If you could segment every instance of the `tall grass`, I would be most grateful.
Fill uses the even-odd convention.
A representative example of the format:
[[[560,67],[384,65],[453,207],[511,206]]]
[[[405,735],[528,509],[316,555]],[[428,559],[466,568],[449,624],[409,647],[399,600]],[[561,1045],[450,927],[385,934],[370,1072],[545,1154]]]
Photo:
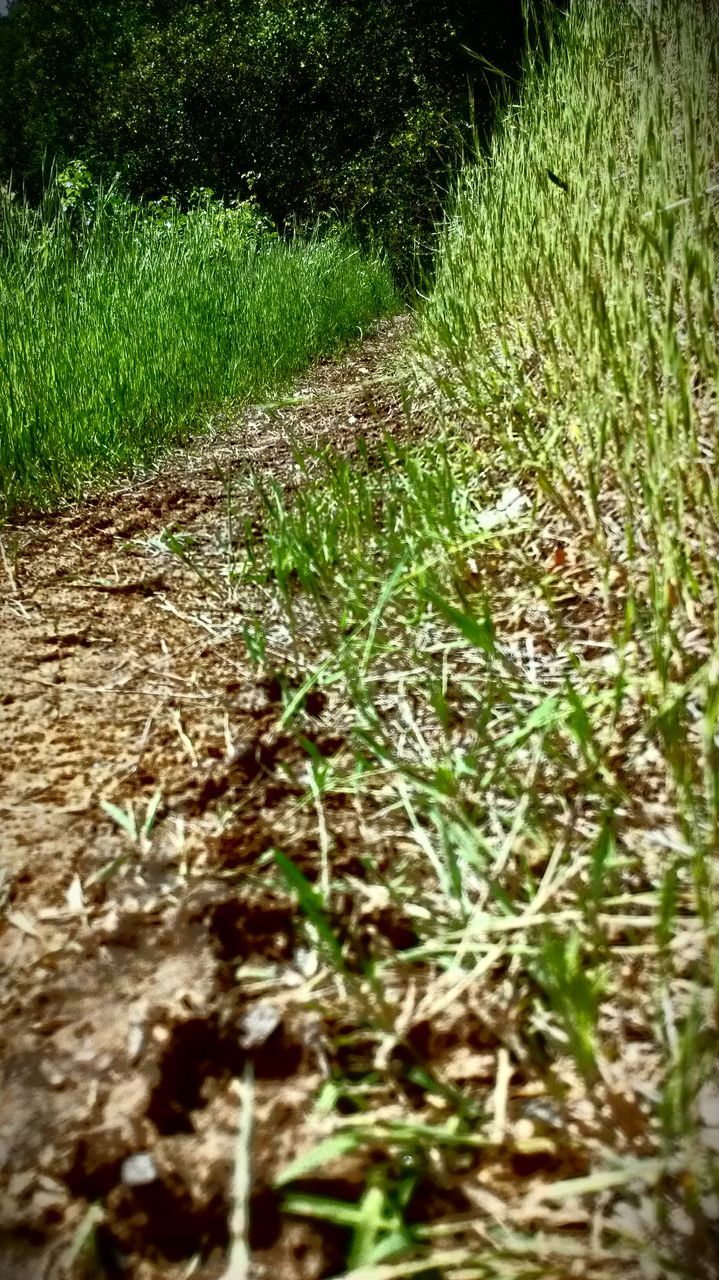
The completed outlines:
[[[246,208],[228,209],[205,198],[187,215],[167,204],[150,211],[129,207],[110,193],[97,192],[95,200],[57,200],[50,191],[43,208],[34,211],[0,191],[0,504],[7,510],[20,501],[43,505],[74,494],[91,478],[147,461],[162,445],[180,438],[216,406],[265,394],[317,356],[356,336],[374,316],[391,308],[395,300],[389,271],[381,261],[364,258],[341,236],[285,244],[254,224]]]
[[[354,759],[308,757],[311,800],[322,816],[319,890],[288,876],[327,960],[324,1004],[337,999],[346,1042],[352,1024],[367,1072],[334,1087],[356,1101],[358,1115],[337,1114],[336,1131],[372,1152],[366,1179],[393,1207],[392,1230],[374,1226],[355,1262],[363,1277],[415,1275],[421,1258],[432,1276],[715,1276],[719,1183],[717,852],[719,848],[719,494],[717,489],[719,16],[713,7],[677,2],[602,5],[577,0],[550,38],[549,57],[531,57],[521,102],[509,109],[491,154],[466,170],[442,238],[436,285],[421,314],[409,381],[432,438],[408,448],[390,444],[362,463],[328,459],[321,478],[287,506],[264,486],[265,530],[235,574],[272,583],[285,603],[296,650],[314,669],[293,692],[288,648],[285,722],[301,716],[307,690],[317,683],[354,739]],[[333,864],[326,824],[340,797],[350,797],[363,831],[361,882]],[[448,1207],[422,1219],[407,1182],[406,1167],[430,1169]],[[392,927],[363,968],[362,918],[378,907]],[[330,1199],[289,1199],[292,1210],[332,1217]],[[354,895],[361,903],[328,945],[329,923]],[[258,628],[249,647],[257,660],[277,662]],[[399,923],[414,942],[392,954]],[[394,1252],[397,1267],[371,1268]]]

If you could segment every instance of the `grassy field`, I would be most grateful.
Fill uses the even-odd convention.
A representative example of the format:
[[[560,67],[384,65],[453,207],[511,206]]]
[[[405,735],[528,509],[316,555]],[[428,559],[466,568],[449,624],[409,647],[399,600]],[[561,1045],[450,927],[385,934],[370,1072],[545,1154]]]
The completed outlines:
[[[0,189],[0,513],[22,502],[41,506],[77,496],[90,480],[146,462],[164,445],[181,439],[220,406],[273,392],[310,361],[357,336],[375,316],[397,304],[389,271],[382,262],[365,258],[339,237],[284,244],[255,225],[248,205],[232,209],[203,198],[188,215],[168,204],[150,211],[131,208],[110,193],[92,192],[68,176],[35,212]]]
[[[366,1198],[354,1207],[288,1191],[287,1209],[353,1227],[349,1272],[357,1280],[427,1277],[649,1277],[716,1275],[719,1186],[717,855],[719,848],[719,702],[717,420],[719,17],[713,8],[669,0],[658,6],[576,4],[558,21],[548,66],[538,55],[488,157],[466,170],[442,237],[436,283],[420,317],[406,382],[426,438],[410,447],[389,444],[362,462],[326,457],[321,477],[287,504],[267,491],[265,528],[233,571],[236,585],[259,580],[283,600],[295,648],[278,672],[287,685],[285,722],[300,721],[309,690],[320,688],[354,750],[323,759],[308,747],[308,802],[317,810],[323,865],[312,885],[280,854],[276,877],[297,896],[325,963],[314,989],[343,1030],[338,1060],[355,1057],[320,1104],[325,1120],[336,1104],[334,1135],[303,1163],[304,1172],[347,1150],[370,1152]],[[343,805],[353,808],[365,835],[360,878],[337,868],[325,821]],[[251,652],[264,667],[279,663],[260,622],[247,631]],[[412,1197],[428,1172],[436,1192],[431,1206]],[[376,949],[366,951],[367,920],[378,920]]]

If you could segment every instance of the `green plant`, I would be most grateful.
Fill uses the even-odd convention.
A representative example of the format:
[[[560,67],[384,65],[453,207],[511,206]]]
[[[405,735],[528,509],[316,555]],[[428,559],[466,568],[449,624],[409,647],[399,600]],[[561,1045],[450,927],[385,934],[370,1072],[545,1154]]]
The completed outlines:
[[[204,191],[184,210],[168,199],[149,206],[133,206],[116,191],[94,184],[86,167],[79,162],[60,172],[37,211],[6,193],[0,202],[0,504],[6,512],[22,501],[42,506],[80,493],[89,481],[147,462],[164,446],[200,428],[217,407],[273,393],[310,360],[343,344],[396,303],[388,267],[381,258],[362,256],[343,234],[281,242],[251,200],[225,205]]]

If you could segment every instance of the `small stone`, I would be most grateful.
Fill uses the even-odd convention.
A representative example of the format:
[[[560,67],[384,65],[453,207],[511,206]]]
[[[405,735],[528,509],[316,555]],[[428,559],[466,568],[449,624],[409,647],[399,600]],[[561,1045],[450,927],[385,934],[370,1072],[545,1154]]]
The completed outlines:
[[[149,1185],[156,1181],[158,1177],[158,1171],[153,1157],[148,1153],[137,1153],[125,1159],[121,1169],[121,1180],[124,1185],[130,1187],[137,1187]]]
[[[240,1042],[242,1048],[249,1049],[265,1043],[281,1022],[281,1013],[278,1007],[268,1002],[260,1002],[251,1007],[242,1020]]]
[[[311,948],[298,947],[295,951],[294,956],[294,965],[302,976],[306,979],[313,977],[317,972],[319,968],[319,958],[317,952]]]
[[[530,1119],[525,1117],[518,1120],[515,1124],[513,1130],[515,1141],[521,1143],[533,1138],[536,1132],[534,1123]]]
[[[544,1098],[530,1099],[523,1108],[525,1117],[532,1121],[556,1130],[561,1130],[563,1126],[563,1121],[557,1106],[550,1100]]]

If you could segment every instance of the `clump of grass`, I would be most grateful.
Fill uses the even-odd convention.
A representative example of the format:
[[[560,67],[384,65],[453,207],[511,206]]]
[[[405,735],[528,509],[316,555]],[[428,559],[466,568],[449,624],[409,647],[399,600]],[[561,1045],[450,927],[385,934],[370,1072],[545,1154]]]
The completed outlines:
[[[246,204],[227,208],[201,192],[192,210],[183,214],[169,201],[144,209],[128,205],[113,192],[94,191],[81,165],[61,173],[40,208],[33,211],[4,190],[0,193],[0,505],[5,512],[21,501],[43,506],[79,492],[88,480],[147,462],[163,445],[182,439],[218,406],[258,397],[276,389],[311,360],[347,342],[397,302],[389,271],[382,261],[365,257],[341,234],[282,243]]]
[[[323,761],[309,749],[310,800],[321,816],[319,890],[279,860],[325,959],[322,1005],[343,1026],[342,1042],[327,1041],[338,1111],[323,1127],[373,1153],[367,1184],[393,1213],[376,1216],[351,1260],[360,1276],[526,1277],[716,1275],[719,1172],[717,853],[719,846],[719,699],[717,415],[719,16],[709,7],[670,0],[655,6],[576,4],[558,19],[548,53],[530,60],[521,103],[510,108],[490,156],[466,171],[443,234],[436,283],[420,319],[410,382],[434,437],[409,447],[389,443],[358,462],[329,458],[320,478],[287,504],[265,489],[265,528],[235,572],[273,585],[285,603],[295,644],[314,664],[299,693],[319,684],[354,750]],[[360,819],[363,875],[348,870],[332,844],[331,814],[348,801]],[[290,1209],[357,1225],[365,1209],[289,1195]],[[302,698],[289,692],[284,720],[301,717]],[[343,1070],[348,1040],[355,1046],[351,1072]]]

